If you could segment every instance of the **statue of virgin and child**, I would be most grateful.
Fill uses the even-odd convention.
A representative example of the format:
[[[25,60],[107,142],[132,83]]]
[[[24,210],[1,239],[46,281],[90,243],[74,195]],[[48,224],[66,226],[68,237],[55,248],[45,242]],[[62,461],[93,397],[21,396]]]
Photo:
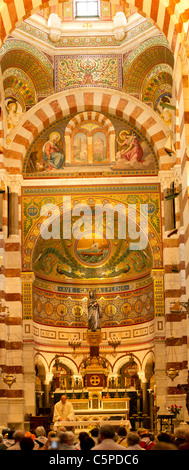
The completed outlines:
[[[88,329],[92,331],[96,331],[101,329],[101,316],[102,318],[100,306],[97,300],[96,295],[96,294],[93,289],[90,289],[89,291],[88,306]]]

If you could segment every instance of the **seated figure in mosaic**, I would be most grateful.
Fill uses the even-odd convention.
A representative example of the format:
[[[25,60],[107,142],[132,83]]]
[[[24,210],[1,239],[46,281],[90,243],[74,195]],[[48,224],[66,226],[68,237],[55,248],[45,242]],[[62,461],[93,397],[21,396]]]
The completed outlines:
[[[48,170],[50,170],[54,168],[59,169],[61,169],[63,165],[65,157],[64,156],[62,152],[60,147],[56,144],[60,139],[60,134],[56,132],[52,132],[49,136],[49,140],[44,144],[43,149],[43,158],[48,164]]]

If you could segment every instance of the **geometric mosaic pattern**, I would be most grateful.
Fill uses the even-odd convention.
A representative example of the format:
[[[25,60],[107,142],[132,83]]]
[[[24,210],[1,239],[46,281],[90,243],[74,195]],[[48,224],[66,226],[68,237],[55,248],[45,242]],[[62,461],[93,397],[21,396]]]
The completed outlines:
[[[1,62],[2,72],[5,72],[6,69],[13,68],[17,68],[23,70],[29,77],[32,81],[35,87],[36,91],[39,96],[47,96],[54,92],[53,81],[53,69],[50,63],[44,55],[32,46],[27,44],[27,48],[21,41],[8,41],[1,50]]]
[[[80,298],[50,292],[40,289],[34,285],[33,300],[33,305],[34,309],[33,318],[35,322],[47,325],[57,326],[86,328],[88,323],[87,308],[87,295],[80,296]],[[153,285],[148,278],[149,285],[142,289],[127,293],[124,293],[112,298],[111,295],[106,296],[98,296],[98,300],[101,308],[102,313],[101,326],[103,327],[132,325],[149,321],[153,319]]]
[[[140,93],[141,87],[144,79],[155,65],[165,63],[169,65],[173,68],[173,54],[171,50],[163,45],[158,45],[160,44],[149,47],[143,51],[134,59],[133,54],[130,54],[123,67],[123,88],[125,92],[130,93]]]
[[[108,54],[110,55],[89,55],[91,56],[84,55],[72,56],[74,55],[59,56],[55,56],[55,87],[56,91],[60,91],[76,86],[100,86],[120,89],[122,84],[122,80],[121,55]]]

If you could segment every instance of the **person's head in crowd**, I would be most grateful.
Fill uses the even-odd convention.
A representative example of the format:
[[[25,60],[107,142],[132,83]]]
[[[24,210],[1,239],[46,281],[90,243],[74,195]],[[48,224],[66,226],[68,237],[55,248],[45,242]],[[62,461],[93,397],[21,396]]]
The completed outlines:
[[[174,439],[173,443],[178,447],[180,445],[185,442],[186,431],[185,428],[179,427],[174,430]]]
[[[36,434],[37,438],[39,436],[46,436],[46,432],[44,427],[42,426],[38,426],[36,429]]]
[[[25,437],[21,440],[20,445],[21,452],[22,451],[32,451],[34,447],[34,442],[32,438],[30,437]]]
[[[25,437],[25,433],[21,430],[16,430],[13,435],[15,443],[17,442],[21,442],[21,440]]]
[[[45,445],[48,440],[46,436],[46,432],[44,427],[42,426],[38,426],[36,429],[36,436],[35,441],[39,446],[41,448]]]
[[[85,431],[82,431],[80,432],[78,437],[80,442],[81,442],[81,440],[85,437],[90,435]]]
[[[59,440],[60,445],[61,444],[65,444],[69,446],[73,446],[74,445],[75,437],[73,433],[74,432],[69,431],[65,431],[67,432],[58,432],[57,436]]]
[[[99,428],[97,427],[93,428],[92,428],[89,433],[89,434],[95,442],[95,445],[99,444],[100,441],[99,436]]]
[[[129,432],[127,435],[127,439],[128,447],[134,446],[136,445],[140,445],[140,436],[137,434],[133,432]]]
[[[91,436],[97,438],[98,438],[99,434],[99,428],[95,427],[97,428],[92,428],[90,432]]]
[[[100,436],[100,441],[101,441],[105,439],[112,439],[113,441],[115,434],[115,429],[112,425],[106,424],[105,424],[100,427],[99,438]]]
[[[126,428],[124,426],[120,426],[117,431],[119,437],[126,437],[127,433]]]
[[[160,432],[162,433],[158,434],[157,439],[158,442],[165,442],[170,443],[172,442],[172,438],[170,434],[166,432]]]
[[[95,446],[95,441],[88,435],[86,436],[85,436],[81,439],[80,444],[81,451],[86,452],[88,451]]]

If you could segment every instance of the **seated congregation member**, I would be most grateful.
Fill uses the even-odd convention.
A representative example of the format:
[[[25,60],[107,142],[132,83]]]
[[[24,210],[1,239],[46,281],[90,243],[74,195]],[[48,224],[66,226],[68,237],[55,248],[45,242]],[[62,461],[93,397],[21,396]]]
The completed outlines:
[[[20,448],[20,444],[22,440],[25,436],[25,433],[23,431],[19,430],[15,431],[15,432],[13,436],[14,438],[14,444],[10,445],[7,450],[21,450]]]
[[[33,450],[37,450],[42,448],[40,446],[36,441],[36,434],[35,434],[32,432],[28,431],[25,433],[25,437],[29,437],[32,438],[33,442],[34,440],[34,446]]]
[[[189,432],[187,429],[185,436],[185,441],[181,444],[179,445],[178,449],[181,450],[189,450]]]
[[[58,432],[57,436],[59,441],[58,448],[58,450],[75,450],[74,441],[75,443],[75,437],[73,433],[74,432],[68,431],[64,431],[66,432]]]
[[[80,440],[76,443],[75,448],[77,450],[81,450],[81,440],[87,436],[88,438],[89,434],[85,431],[81,431],[79,434],[78,439]]]
[[[34,450],[34,442],[32,438],[30,437],[25,437],[21,440],[20,445],[20,450],[23,451],[27,452],[30,451]]]
[[[157,444],[161,442],[172,443],[174,439],[174,436],[166,432],[160,432],[157,436]]]
[[[90,450],[94,447],[95,443],[95,442],[89,435],[82,438],[84,439],[81,440],[80,447],[82,452],[86,452]]]
[[[39,445],[39,448],[43,447],[46,444],[47,440],[48,440],[46,436],[46,432],[43,426],[38,426],[36,429],[35,434],[36,432],[36,437],[34,441],[34,445],[35,443]]]
[[[185,442],[185,439],[186,431],[184,427],[181,426],[177,428],[174,431],[174,436],[173,443],[178,449],[179,447],[179,446]]]
[[[7,450],[11,445],[13,445],[15,443],[14,438],[13,438],[15,430],[9,430],[8,432],[8,436],[6,433],[4,440],[4,443],[6,447]]]
[[[127,436],[127,432],[124,426],[120,426],[118,429],[117,433],[118,435],[117,443],[122,445],[122,446],[126,447],[128,446],[126,436]]]
[[[74,420],[75,415],[74,414],[73,407],[72,403],[67,400],[67,396],[66,395],[62,395],[60,401],[55,404],[54,408],[53,421],[54,423],[66,420],[67,421]]]
[[[127,435],[127,443],[128,445],[127,450],[144,450],[140,445],[140,436],[137,434],[133,432],[129,432]]]
[[[115,432],[115,428],[111,425],[107,424],[103,424],[100,429],[99,436],[100,444],[98,444],[91,449],[92,450],[125,450],[125,447],[121,445],[114,441]]]
[[[98,443],[99,445],[99,429],[97,426],[96,428],[92,428],[89,434],[90,434],[90,435],[94,441],[96,446]]]
[[[152,437],[150,432],[146,429],[142,429],[140,432],[140,446],[146,450],[150,450],[155,446],[155,442]]]
[[[8,428],[2,428],[1,432],[2,438],[1,442],[0,443],[0,450],[7,450],[7,446],[6,443],[8,436],[8,432],[11,430]]]

